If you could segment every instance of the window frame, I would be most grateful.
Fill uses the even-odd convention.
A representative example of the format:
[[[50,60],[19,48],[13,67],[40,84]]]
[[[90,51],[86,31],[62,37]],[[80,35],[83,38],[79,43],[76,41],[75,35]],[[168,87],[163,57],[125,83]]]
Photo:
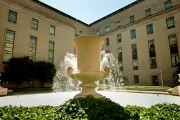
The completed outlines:
[[[172,67],[176,67],[176,66],[180,61],[179,51],[178,46],[179,48],[178,44],[177,35],[175,34],[170,35],[168,37],[169,47],[170,57],[171,61],[171,65]],[[171,38],[174,37],[176,38],[177,51],[178,52],[174,54],[178,55],[179,62],[176,63],[176,65],[173,65],[172,59],[172,55],[175,55],[171,53],[171,47],[170,42],[170,38]]]
[[[39,26],[39,20],[38,20],[34,18],[32,18],[31,25],[31,29],[36,30],[38,30]],[[33,25],[33,21],[34,19],[37,23],[35,24],[37,24],[37,28],[34,28]]]
[[[175,28],[175,20],[173,15],[172,17],[166,18],[167,29]],[[174,21],[174,25],[172,26],[168,26],[168,22],[169,20],[173,20]]]
[[[104,39],[106,40],[106,46],[109,46],[110,45],[110,41],[109,38]]]
[[[8,14],[8,22],[16,24],[17,22],[17,17],[18,13],[15,11],[9,9]],[[9,16],[10,14],[11,13],[15,13],[16,18],[15,21],[10,20]]]
[[[167,10],[171,8],[172,8],[172,1],[171,0],[167,0],[169,1],[164,2],[164,6],[165,10]],[[167,7],[167,6],[170,2],[171,6],[169,7]]]
[[[131,16],[130,17],[130,23],[134,23],[135,21],[135,16],[133,15]]]
[[[9,59],[13,58],[14,44],[15,39],[16,35],[16,31],[10,30],[11,29],[6,29],[5,36],[4,46],[3,53],[3,59],[2,57],[3,64],[5,64],[9,61],[4,61],[4,52],[6,40],[6,37],[7,31],[13,32],[14,34],[13,42],[12,46],[13,44],[12,51],[12,57]]]
[[[54,56],[55,46],[55,42],[50,40],[49,39],[48,48],[48,62],[54,63],[54,58],[55,54]],[[53,43],[53,54],[52,61],[49,61],[49,52],[50,52],[52,51],[49,51],[50,49],[49,48],[49,44],[52,43]]]
[[[135,39],[136,37],[136,29],[131,29],[133,30],[130,30],[131,39]],[[134,33],[134,34],[131,33],[135,32]],[[134,35],[135,33],[135,37]]]
[[[147,33],[149,35],[154,33],[153,23],[149,23],[151,24],[146,25]],[[149,32],[149,30],[150,30],[150,31]]]
[[[53,36],[55,36],[56,31],[55,33],[55,26],[54,25],[50,25],[50,29],[49,34]],[[51,28],[53,28],[54,29],[54,33],[51,33]]]
[[[107,34],[110,30],[110,27],[108,26],[109,25],[105,26],[105,31]]]
[[[145,10],[145,17],[148,17],[152,15],[152,13],[151,8],[149,8]],[[149,13],[151,14],[148,14]]]
[[[123,42],[122,41],[122,37],[121,33],[117,35],[117,43]],[[120,39],[118,39],[119,37],[120,35]]]
[[[117,24],[117,28],[120,28],[121,27],[120,22],[121,21],[117,21],[116,24]]]
[[[36,55],[37,51],[37,40],[38,38],[36,36],[30,35],[29,43],[28,52],[29,59],[30,57],[32,60],[36,60],[36,59],[37,55],[36,57],[37,53]],[[36,39],[35,50],[35,54],[34,52],[35,56],[34,57],[36,58],[33,59],[32,56],[29,55],[29,53],[31,42],[31,37],[36,38],[35,41]]]

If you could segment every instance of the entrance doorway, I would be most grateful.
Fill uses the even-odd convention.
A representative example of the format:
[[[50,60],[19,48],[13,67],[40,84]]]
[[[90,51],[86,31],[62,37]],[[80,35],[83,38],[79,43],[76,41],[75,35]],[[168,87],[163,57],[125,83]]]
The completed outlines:
[[[153,87],[154,86],[158,86],[159,85],[158,81],[159,83],[158,78],[158,76],[151,76],[152,82]]]

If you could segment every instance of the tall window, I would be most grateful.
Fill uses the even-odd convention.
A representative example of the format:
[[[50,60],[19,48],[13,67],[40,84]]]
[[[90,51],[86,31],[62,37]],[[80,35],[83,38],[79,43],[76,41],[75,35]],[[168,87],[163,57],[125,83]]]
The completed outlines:
[[[17,12],[10,10],[9,9],[8,18],[8,22],[16,23],[17,21]]]
[[[120,28],[120,21],[118,21],[117,24],[117,28]]]
[[[132,56],[133,66],[133,70],[138,70],[138,61],[137,48],[136,44],[132,44],[131,46],[132,50]]]
[[[154,40],[149,40],[151,41],[148,41],[149,52],[150,64],[150,68],[153,69],[157,68],[156,55],[155,47],[154,42]]]
[[[134,84],[139,84],[139,75],[134,75]]]
[[[55,35],[55,26],[51,25],[50,26],[50,35],[56,36]]]
[[[134,29],[130,31],[131,39],[137,38],[136,37],[136,30]]]
[[[176,27],[175,26],[175,24],[174,17],[171,17],[166,19],[167,23],[167,27],[168,29]]]
[[[3,62],[7,62],[11,57],[12,59],[13,54],[13,50],[15,35],[15,31],[7,30],[6,31],[6,37],[5,38],[4,49]]]
[[[36,51],[37,41],[37,37],[33,36],[30,36],[29,50],[28,56],[33,60],[37,59],[36,58]]]
[[[105,29],[106,32],[109,32],[110,30],[109,26],[106,26]]]
[[[133,23],[135,21],[134,16],[135,15],[131,16],[130,17],[130,23]]]
[[[106,38],[106,46],[109,46],[109,38]]]
[[[165,10],[166,9],[172,8],[172,4],[171,0],[168,0],[168,1],[164,3]]]
[[[54,62],[54,42],[53,41],[49,41],[48,52],[48,61],[52,63]]]
[[[118,34],[117,37],[117,41],[118,43],[122,41],[121,34]]]
[[[122,47],[119,47],[118,50],[118,59],[119,67],[122,72],[123,69],[123,60],[122,51]]]
[[[145,11],[145,15],[146,17],[151,16],[151,8],[150,8],[146,10]]]
[[[32,17],[31,27],[32,29],[37,30],[38,30],[38,20],[33,18]]]
[[[153,32],[153,24],[150,24],[146,26],[147,28],[147,34],[152,34]]]
[[[96,35],[99,35],[99,30],[97,30],[96,33]]]
[[[172,35],[168,37],[169,41],[170,49],[171,56],[172,66],[176,66],[177,64],[178,62],[179,64],[179,55],[178,48],[177,39],[176,35]]]

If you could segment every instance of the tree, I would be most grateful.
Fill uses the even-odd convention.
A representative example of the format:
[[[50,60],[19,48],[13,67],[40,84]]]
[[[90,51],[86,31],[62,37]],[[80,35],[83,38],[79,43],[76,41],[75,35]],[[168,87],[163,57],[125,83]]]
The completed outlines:
[[[45,82],[50,81],[52,82],[53,80],[54,75],[55,77],[56,71],[55,65],[49,62],[41,61],[36,61],[35,63],[34,61],[33,68],[33,78],[39,80],[40,80],[40,81],[42,84],[43,86]]]

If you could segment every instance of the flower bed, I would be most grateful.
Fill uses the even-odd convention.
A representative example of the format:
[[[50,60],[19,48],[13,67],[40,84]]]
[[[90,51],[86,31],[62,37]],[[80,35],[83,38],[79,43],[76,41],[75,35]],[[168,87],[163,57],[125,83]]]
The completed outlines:
[[[165,104],[158,104],[153,106],[149,108],[140,107],[136,106],[129,106],[123,107],[116,103],[111,101],[110,99],[105,98],[97,99],[90,96],[86,98],[70,99],[70,100],[59,106],[39,106],[35,107],[11,106],[0,107],[0,119],[7,120],[60,120],[179,120],[180,116],[180,105],[164,103]]]

